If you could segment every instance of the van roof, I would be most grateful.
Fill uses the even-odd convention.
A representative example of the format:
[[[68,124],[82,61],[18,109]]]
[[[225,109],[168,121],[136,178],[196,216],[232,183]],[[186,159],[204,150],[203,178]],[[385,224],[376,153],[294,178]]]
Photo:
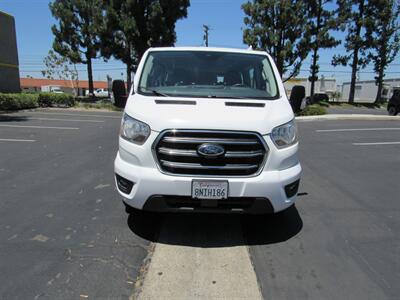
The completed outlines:
[[[149,51],[190,51],[219,52],[241,53],[248,54],[260,54],[265,55],[268,53],[264,51],[253,50],[251,47],[247,49],[232,48],[214,47],[155,47],[153,48],[149,48],[148,52]]]

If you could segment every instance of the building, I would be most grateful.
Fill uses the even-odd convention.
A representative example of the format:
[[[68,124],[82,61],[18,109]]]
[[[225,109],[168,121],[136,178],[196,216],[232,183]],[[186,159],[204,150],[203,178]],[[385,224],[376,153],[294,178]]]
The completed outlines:
[[[360,103],[373,103],[376,97],[378,88],[374,80],[367,80],[363,81],[357,81],[355,87],[355,92],[354,101]],[[392,79],[388,79],[384,80],[384,84],[382,92],[382,100],[386,100],[386,101],[390,98],[393,93],[393,89],[400,89],[400,78],[394,78]],[[350,82],[344,82],[340,89],[342,101],[347,101],[350,89]]]
[[[81,96],[85,96],[86,92],[89,88],[89,84],[87,80],[79,80],[78,82],[70,80],[58,80],[48,79],[26,78],[21,78],[20,83],[22,91],[29,92],[35,92],[48,91],[49,87],[56,87],[61,89],[65,93],[73,94],[76,89],[77,95]],[[93,81],[94,89],[108,89],[108,81]]]
[[[314,93],[325,93],[329,95],[336,91],[336,79],[334,78],[325,78],[324,76],[320,76],[322,77],[317,81],[315,83]],[[307,79],[309,78],[303,78],[297,77],[299,78],[292,78],[285,82],[284,83],[285,89],[287,93],[288,97],[291,93],[291,91],[293,87],[297,85],[304,86],[306,91],[306,96],[310,96],[311,82]]]
[[[0,92],[4,93],[19,92],[20,90],[19,67],[18,55],[17,46],[15,26],[15,21],[12,16],[0,11]]]

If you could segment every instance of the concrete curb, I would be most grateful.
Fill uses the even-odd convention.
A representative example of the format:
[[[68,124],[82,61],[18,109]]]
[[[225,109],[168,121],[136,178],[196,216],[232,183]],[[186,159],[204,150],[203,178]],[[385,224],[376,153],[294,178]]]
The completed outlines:
[[[377,115],[368,114],[326,114],[328,115],[307,116],[303,116],[295,117],[296,121],[302,122],[311,121],[334,120],[371,120],[392,121],[400,121],[400,116]]]

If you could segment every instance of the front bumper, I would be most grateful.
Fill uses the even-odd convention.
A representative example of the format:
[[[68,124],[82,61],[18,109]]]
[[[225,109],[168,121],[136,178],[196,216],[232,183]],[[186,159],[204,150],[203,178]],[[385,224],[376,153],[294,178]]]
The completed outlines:
[[[171,196],[177,196],[176,198],[190,199],[191,193],[191,184],[193,179],[203,179],[200,177],[192,177],[174,176],[163,174],[155,167],[146,167],[129,163],[121,158],[119,151],[115,160],[115,173],[124,178],[134,183],[131,192],[127,194],[118,189],[126,204],[137,209],[152,210],[169,210],[173,211],[182,210],[178,207],[169,205],[165,200]],[[300,163],[298,163],[286,169],[272,171],[264,169],[258,176],[246,178],[227,178],[215,177],[216,180],[225,179],[229,181],[229,200],[241,198],[246,199],[253,199],[254,203],[249,207],[242,209],[243,212],[261,213],[266,212],[279,212],[289,207],[295,202],[297,195],[287,198],[285,191],[285,186],[293,183],[300,179],[301,169]],[[202,207],[197,210],[214,211],[211,207],[206,208]],[[157,201],[160,201],[160,205],[157,205]],[[208,181],[214,178],[207,178]]]

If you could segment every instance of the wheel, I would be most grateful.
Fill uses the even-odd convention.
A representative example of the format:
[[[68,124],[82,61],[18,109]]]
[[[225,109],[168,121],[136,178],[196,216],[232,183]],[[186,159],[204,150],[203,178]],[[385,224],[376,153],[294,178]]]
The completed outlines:
[[[390,116],[396,116],[398,112],[397,111],[395,107],[394,106],[390,106],[392,107],[389,107],[388,112]]]

